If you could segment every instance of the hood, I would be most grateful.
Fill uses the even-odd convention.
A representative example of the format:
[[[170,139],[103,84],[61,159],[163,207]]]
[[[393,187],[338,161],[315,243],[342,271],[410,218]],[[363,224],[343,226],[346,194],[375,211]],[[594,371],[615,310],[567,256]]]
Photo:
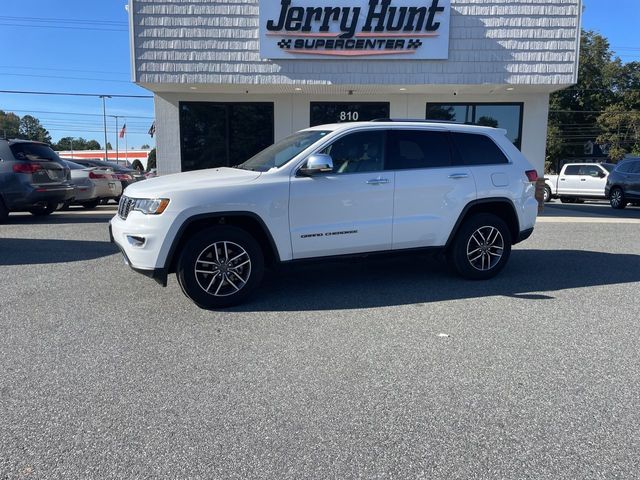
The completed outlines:
[[[213,187],[247,183],[256,179],[262,174],[258,172],[224,167],[219,168],[200,170],[169,175],[152,178],[137,182],[127,187],[125,191],[126,196],[134,198],[156,198],[170,195],[172,192],[194,190],[201,188],[209,188]]]

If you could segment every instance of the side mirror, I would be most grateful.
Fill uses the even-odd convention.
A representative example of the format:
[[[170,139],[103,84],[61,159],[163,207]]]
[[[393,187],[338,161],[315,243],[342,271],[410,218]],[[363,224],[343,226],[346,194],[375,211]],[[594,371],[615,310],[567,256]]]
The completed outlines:
[[[307,160],[305,165],[299,171],[299,173],[306,176],[310,176],[321,173],[331,173],[333,170],[333,161],[330,155],[326,154],[312,154]]]

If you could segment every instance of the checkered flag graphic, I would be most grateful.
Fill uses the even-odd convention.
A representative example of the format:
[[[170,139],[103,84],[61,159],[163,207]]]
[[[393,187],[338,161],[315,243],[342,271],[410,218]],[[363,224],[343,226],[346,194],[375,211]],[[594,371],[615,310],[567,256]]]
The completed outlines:
[[[422,41],[418,39],[410,39],[408,42],[408,44],[407,48],[410,49],[417,49],[423,45]]]
[[[292,40],[290,39],[281,39],[277,44],[279,48],[284,49],[290,49],[291,47]]]

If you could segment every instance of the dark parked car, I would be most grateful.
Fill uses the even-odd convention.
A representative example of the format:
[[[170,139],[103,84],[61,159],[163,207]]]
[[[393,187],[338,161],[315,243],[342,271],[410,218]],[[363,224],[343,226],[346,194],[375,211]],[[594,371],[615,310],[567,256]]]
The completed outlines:
[[[58,205],[71,200],[74,194],[74,188],[70,181],[70,172],[50,146],[44,143],[20,140],[8,140],[0,139],[0,222],[6,219],[10,211],[27,211],[35,215],[48,215],[57,209]]]
[[[605,189],[605,194],[614,209],[623,209],[630,203],[636,204],[640,203],[640,158],[634,158],[621,161],[609,176]]]

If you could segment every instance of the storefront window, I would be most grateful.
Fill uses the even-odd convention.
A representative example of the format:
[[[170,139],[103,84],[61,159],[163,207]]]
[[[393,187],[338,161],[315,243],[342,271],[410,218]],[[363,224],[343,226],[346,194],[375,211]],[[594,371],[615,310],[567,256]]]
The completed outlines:
[[[441,120],[454,122],[480,125],[506,129],[507,131],[507,136],[514,144],[517,148],[521,148],[521,141],[523,104],[519,103],[497,103],[493,104],[483,103],[428,103],[426,110],[426,118],[429,120]]]
[[[388,118],[390,113],[390,104],[387,102],[344,102],[340,103],[328,102],[311,102],[310,107],[310,126],[314,126],[328,124],[361,121],[368,121],[380,118]]]
[[[224,103],[202,102],[180,102],[181,163],[183,171],[187,171],[235,165],[242,163],[274,142],[274,110],[273,103]]]

